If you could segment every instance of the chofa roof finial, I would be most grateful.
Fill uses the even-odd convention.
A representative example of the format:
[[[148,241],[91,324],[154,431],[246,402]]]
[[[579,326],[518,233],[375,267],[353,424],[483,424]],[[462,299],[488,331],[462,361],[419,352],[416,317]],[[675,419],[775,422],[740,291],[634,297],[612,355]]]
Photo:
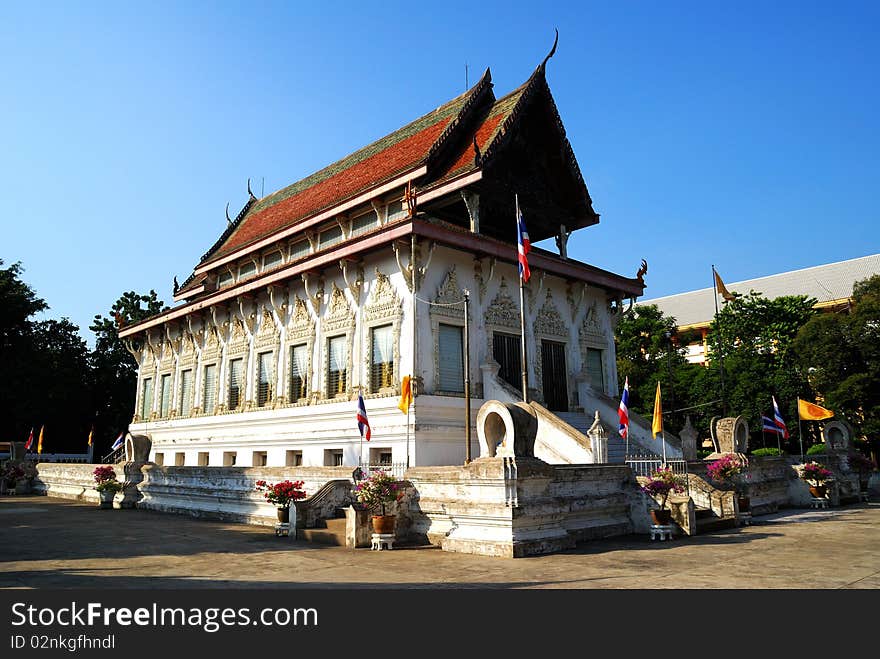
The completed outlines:
[[[226,206],[226,217],[228,225],[232,225],[233,223],[229,215],[229,203],[227,203]]]
[[[558,42],[558,28],[555,28],[555,37],[553,45],[550,51],[541,64],[541,68],[544,68],[551,57],[555,54]]]
[[[247,182],[247,190],[249,195],[252,199],[256,199],[255,195],[254,194],[251,189],[250,180],[248,177]]]

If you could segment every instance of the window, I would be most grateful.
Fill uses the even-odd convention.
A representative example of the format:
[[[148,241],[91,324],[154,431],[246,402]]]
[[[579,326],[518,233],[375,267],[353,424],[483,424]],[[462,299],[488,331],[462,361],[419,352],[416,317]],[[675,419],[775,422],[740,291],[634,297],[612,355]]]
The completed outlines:
[[[292,261],[310,254],[310,244],[308,240],[302,240],[297,242],[292,243],[290,247],[290,260]]]
[[[234,281],[234,274],[230,271],[227,270],[220,273],[218,280],[218,286],[221,287],[230,284]]]
[[[163,466],[164,464],[164,453],[160,452],[157,452],[154,457],[154,463],[159,466]]]
[[[294,402],[307,397],[308,377],[307,378],[308,364],[307,344],[303,344],[290,347],[290,400]]]
[[[320,232],[319,237],[319,249],[323,249],[338,243],[343,239],[342,229],[337,225],[328,228]]]
[[[252,466],[267,466],[267,451],[254,451],[252,458]]]
[[[324,454],[324,466],[343,466],[344,463],[343,458],[343,449],[325,449]]]
[[[604,378],[603,362],[602,355],[603,351],[599,349],[587,348],[586,357],[586,365],[589,382],[593,389],[599,391],[604,391],[605,387]]]
[[[352,220],[351,236],[356,236],[371,230],[377,226],[377,216],[375,211],[371,211],[366,214],[358,216]]]
[[[263,269],[266,270],[275,267],[283,262],[283,255],[281,251],[274,251],[267,254],[263,256]]]
[[[198,466],[209,466],[209,452],[198,452]]]
[[[258,355],[258,373],[257,396],[257,405],[261,407],[265,406],[270,400],[272,388],[271,384],[273,371],[272,362],[273,352],[265,352]]]
[[[185,464],[185,453],[181,452],[177,452],[176,454],[175,452],[175,466],[184,466]]]
[[[149,417],[152,407],[152,401],[153,383],[152,378],[146,378],[143,382],[142,398],[141,405],[141,417],[145,419]]]
[[[521,345],[519,336],[495,332],[493,336],[493,357],[501,366],[499,376],[505,381],[516,389],[520,389],[522,385]]]
[[[242,373],[243,363],[243,359],[234,359],[229,362],[229,367],[230,371],[229,376],[228,409],[233,410],[238,408],[241,398]]]
[[[370,464],[373,465],[392,466],[392,450],[388,448],[370,448]]]
[[[381,326],[371,329],[372,356],[371,363],[371,390],[377,392],[380,388],[393,387],[393,348],[392,325]]]
[[[248,261],[240,266],[239,271],[239,280],[251,276],[257,272],[257,268],[256,264],[252,261]]]
[[[285,466],[302,466],[303,462],[302,451],[300,450],[287,450],[286,453]]]
[[[328,367],[327,396],[331,398],[340,394],[344,394],[346,390],[346,363],[347,359],[346,336],[339,336],[328,339],[328,349],[327,353]]]
[[[189,416],[192,410],[192,391],[193,371],[190,369],[181,372],[179,409],[182,416]]]
[[[216,373],[217,369],[216,364],[204,365],[203,378],[203,397],[202,395],[203,404],[202,408],[204,413],[209,414],[213,414],[216,406]]]
[[[160,376],[160,415],[163,419],[168,416],[170,407],[171,387],[171,378],[170,374],[165,374]]]
[[[439,391],[464,393],[463,372],[463,329],[458,326],[439,324],[438,346],[439,350]]]
[[[386,222],[390,222],[397,219],[407,216],[407,210],[405,209],[401,200],[400,200],[389,203],[387,210],[387,217]]]
[[[236,462],[236,452],[223,452],[223,466],[234,466]]]

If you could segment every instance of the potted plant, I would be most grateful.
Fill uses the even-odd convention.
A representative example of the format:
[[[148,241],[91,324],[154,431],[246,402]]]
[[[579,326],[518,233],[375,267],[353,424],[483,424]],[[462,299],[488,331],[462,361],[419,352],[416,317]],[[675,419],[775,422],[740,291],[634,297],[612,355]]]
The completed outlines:
[[[670,492],[680,493],[684,491],[683,480],[681,476],[675,474],[670,467],[659,467],[641,487],[642,491],[650,496],[656,501],[659,496],[660,509],[650,509],[651,516],[655,525],[668,525],[671,520],[671,510],[665,508]]]
[[[747,490],[746,481],[750,479],[750,475],[747,470],[748,466],[747,458],[732,454],[728,454],[708,464],[707,471],[709,477],[725,489],[733,489],[737,495],[739,510],[744,513],[750,511],[750,498],[746,496]]]
[[[382,470],[378,470],[371,473],[367,479],[359,482],[354,489],[358,501],[376,514],[372,516],[371,521],[374,532],[378,534],[389,534],[394,533],[395,515],[386,515],[386,505],[398,502],[403,498],[404,494],[401,483],[390,474]]]
[[[96,484],[95,489],[99,492],[101,509],[112,509],[112,504],[115,494],[123,489],[123,484],[118,481],[113,466],[100,466],[95,469],[93,473],[94,479]]]
[[[255,483],[256,490],[262,492],[266,501],[276,505],[278,520],[281,523],[289,523],[290,506],[293,501],[304,499],[306,497],[306,493],[303,488],[305,482],[300,480],[294,481],[286,480],[273,484],[263,480],[257,480]]]
[[[824,498],[827,490],[827,488],[824,483],[833,475],[831,471],[825,468],[822,464],[812,461],[803,465],[801,477],[804,480],[810,485],[809,490],[813,497],[818,498]]]
[[[848,454],[847,459],[850,470],[857,473],[859,477],[860,491],[864,492],[867,491],[869,478],[872,471],[876,469],[876,465],[873,460],[857,450]]]
[[[0,469],[0,477],[2,480],[6,491],[16,490],[18,480],[25,477],[25,471],[22,466],[15,461],[11,460],[7,460],[3,465],[2,469]]]

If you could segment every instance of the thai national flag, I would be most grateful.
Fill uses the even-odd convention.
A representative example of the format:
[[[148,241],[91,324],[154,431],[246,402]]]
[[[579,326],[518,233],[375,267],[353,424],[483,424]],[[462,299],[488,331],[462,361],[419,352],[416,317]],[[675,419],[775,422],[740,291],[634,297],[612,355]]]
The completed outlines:
[[[367,414],[362,396],[359,392],[358,402],[357,417],[358,426],[362,437],[366,439],[366,441],[370,441],[371,435],[371,429],[368,421]]]
[[[519,268],[519,273],[523,282],[527,282],[530,276],[530,271],[526,256],[530,250],[530,239],[519,206],[517,197],[516,203],[517,225],[518,254]]]
[[[622,438],[627,438],[628,434],[629,419],[628,418],[628,400],[629,396],[628,377],[626,377],[623,393],[618,410],[619,422],[619,433]]]
[[[123,446],[124,442],[124,432],[121,432],[111,447],[111,450],[115,451]]]
[[[774,422],[778,429],[777,432],[780,432],[783,436],[783,438],[788,439],[790,435],[780,413],[779,408],[774,396],[772,398],[774,410]]]
[[[776,425],[773,419],[762,415],[762,430],[766,432],[778,433],[782,432]]]
[[[25,445],[25,450],[27,451],[31,449],[33,442],[33,428],[32,428],[29,435]]]

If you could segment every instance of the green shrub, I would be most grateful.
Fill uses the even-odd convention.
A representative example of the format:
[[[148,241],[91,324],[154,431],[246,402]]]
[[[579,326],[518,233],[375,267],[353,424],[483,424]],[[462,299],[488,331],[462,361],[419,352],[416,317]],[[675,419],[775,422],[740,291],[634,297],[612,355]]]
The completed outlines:
[[[713,453],[713,451],[700,449],[699,451],[698,449],[698,457],[701,461],[702,460],[706,458]]]
[[[826,446],[823,442],[822,444],[815,444],[810,447],[809,448],[806,453],[808,455],[815,455],[827,453]]]
[[[783,455],[785,451],[781,451],[779,448],[771,447],[767,447],[765,448],[760,448],[752,451],[751,455],[756,456],[776,456]]]

